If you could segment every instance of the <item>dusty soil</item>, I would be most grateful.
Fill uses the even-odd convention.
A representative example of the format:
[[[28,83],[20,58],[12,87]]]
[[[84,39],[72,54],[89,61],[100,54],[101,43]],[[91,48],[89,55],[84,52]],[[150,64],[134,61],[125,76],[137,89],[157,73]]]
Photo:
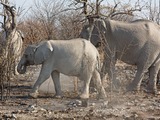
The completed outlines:
[[[21,120],[50,120],[54,119],[61,120],[148,120],[160,120],[160,96],[156,96],[152,94],[145,92],[145,88],[147,83],[148,76],[146,74],[145,79],[142,85],[142,90],[138,93],[130,92],[126,92],[125,89],[126,85],[132,80],[135,74],[135,68],[122,63],[117,64],[117,79],[120,83],[120,90],[117,92],[111,91],[107,84],[107,80],[106,79],[105,86],[107,94],[107,98],[104,100],[97,100],[96,96],[96,92],[91,93],[89,100],[84,100],[82,101],[76,98],[78,94],[71,89],[67,90],[63,89],[64,98],[60,99],[55,99],[53,93],[43,91],[37,99],[28,98],[28,94],[31,89],[32,84],[34,83],[33,78],[29,73],[25,76],[20,76],[15,80],[11,82],[11,89],[10,98],[6,101],[0,102],[0,119],[8,120],[12,119]],[[160,86],[158,83],[158,87],[160,91]],[[71,86],[75,86],[72,83]],[[64,84],[66,83],[61,83]]]

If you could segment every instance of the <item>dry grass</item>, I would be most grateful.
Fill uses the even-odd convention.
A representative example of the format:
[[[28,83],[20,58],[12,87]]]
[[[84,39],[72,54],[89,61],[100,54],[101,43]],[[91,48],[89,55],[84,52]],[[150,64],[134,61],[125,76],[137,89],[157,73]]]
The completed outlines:
[[[0,48],[0,92],[1,100],[5,100],[9,98],[10,94],[10,81],[13,74],[14,64],[13,64],[15,59],[14,58],[13,54],[12,53],[11,45],[10,43],[6,43],[9,45],[4,45],[2,42],[0,45],[1,45]]]

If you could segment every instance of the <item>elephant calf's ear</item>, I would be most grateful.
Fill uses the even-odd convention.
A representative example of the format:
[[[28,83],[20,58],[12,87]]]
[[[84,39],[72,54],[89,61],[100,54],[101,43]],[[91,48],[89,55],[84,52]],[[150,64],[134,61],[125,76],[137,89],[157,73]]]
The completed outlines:
[[[41,64],[51,56],[53,49],[53,48],[49,41],[48,41],[46,42],[45,42],[36,48],[35,55],[35,59],[34,57],[35,61],[35,64]]]

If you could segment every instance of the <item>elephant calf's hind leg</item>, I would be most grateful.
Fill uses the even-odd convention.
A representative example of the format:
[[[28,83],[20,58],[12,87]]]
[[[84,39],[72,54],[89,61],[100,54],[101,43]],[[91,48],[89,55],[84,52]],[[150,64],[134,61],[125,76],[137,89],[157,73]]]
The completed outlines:
[[[94,80],[95,86],[97,89],[99,94],[98,98],[106,98],[106,95],[105,90],[102,84],[99,72],[98,72],[96,69],[93,73],[92,79]]]
[[[84,84],[83,91],[82,89],[82,94],[80,96],[81,99],[88,99],[89,97],[89,88],[91,77],[91,75],[85,76],[84,74],[82,81],[83,79]]]

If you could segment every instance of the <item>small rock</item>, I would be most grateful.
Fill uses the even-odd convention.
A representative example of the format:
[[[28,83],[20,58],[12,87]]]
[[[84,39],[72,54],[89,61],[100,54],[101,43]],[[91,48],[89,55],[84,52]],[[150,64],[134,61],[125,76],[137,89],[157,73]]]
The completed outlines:
[[[95,106],[95,103],[91,103],[90,106]]]
[[[81,106],[82,105],[82,101],[78,100],[76,100],[75,103],[77,106]]]
[[[82,106],[82,101],[78,100],[74,100],[76,101],[71,101],[68,105],[69,107],[73,107]]]
[[[84,107],[88,107],[88,99],[83,99],[82,101],[82,105],[80,106]]]
[[[80,112],[84,111],[84,109],[79,109]]]
[[[141,107],[145,107],[147,105],[145,104],[140,104]]]
[[[17,110],[17,113],[21,113],[23,111],[21,110]]]
[[[27,109],[25,110],[30,111],[34,111],[36,109],[35,106],[36,105],[29,105]]]
[[[101,107],[104,109],[108,107],[108,101],[102,101]]]
[[[38,110],[46,112],[47,110],[43,108],[41,108]]]
[[[76,107],[77,107],[77,104],[75,103],[71,106]]]
[[[108,101],[104,101],[103,104],[105,106],[109,105],[108,104]]]
[[[17,118],[15,114],[12,114],[12,118],[14,119],[18,119]]]
[[[11,120],[9,119],[13,120],[17,119],[16,115],[14,114],[8,114],[8,113],[2,116],[5,120]]]
[[[134,103],[128,102],[127,105],[130,106],[134,106]]]
[[[50,111],[47,113],[50,115],[53,113]]]

